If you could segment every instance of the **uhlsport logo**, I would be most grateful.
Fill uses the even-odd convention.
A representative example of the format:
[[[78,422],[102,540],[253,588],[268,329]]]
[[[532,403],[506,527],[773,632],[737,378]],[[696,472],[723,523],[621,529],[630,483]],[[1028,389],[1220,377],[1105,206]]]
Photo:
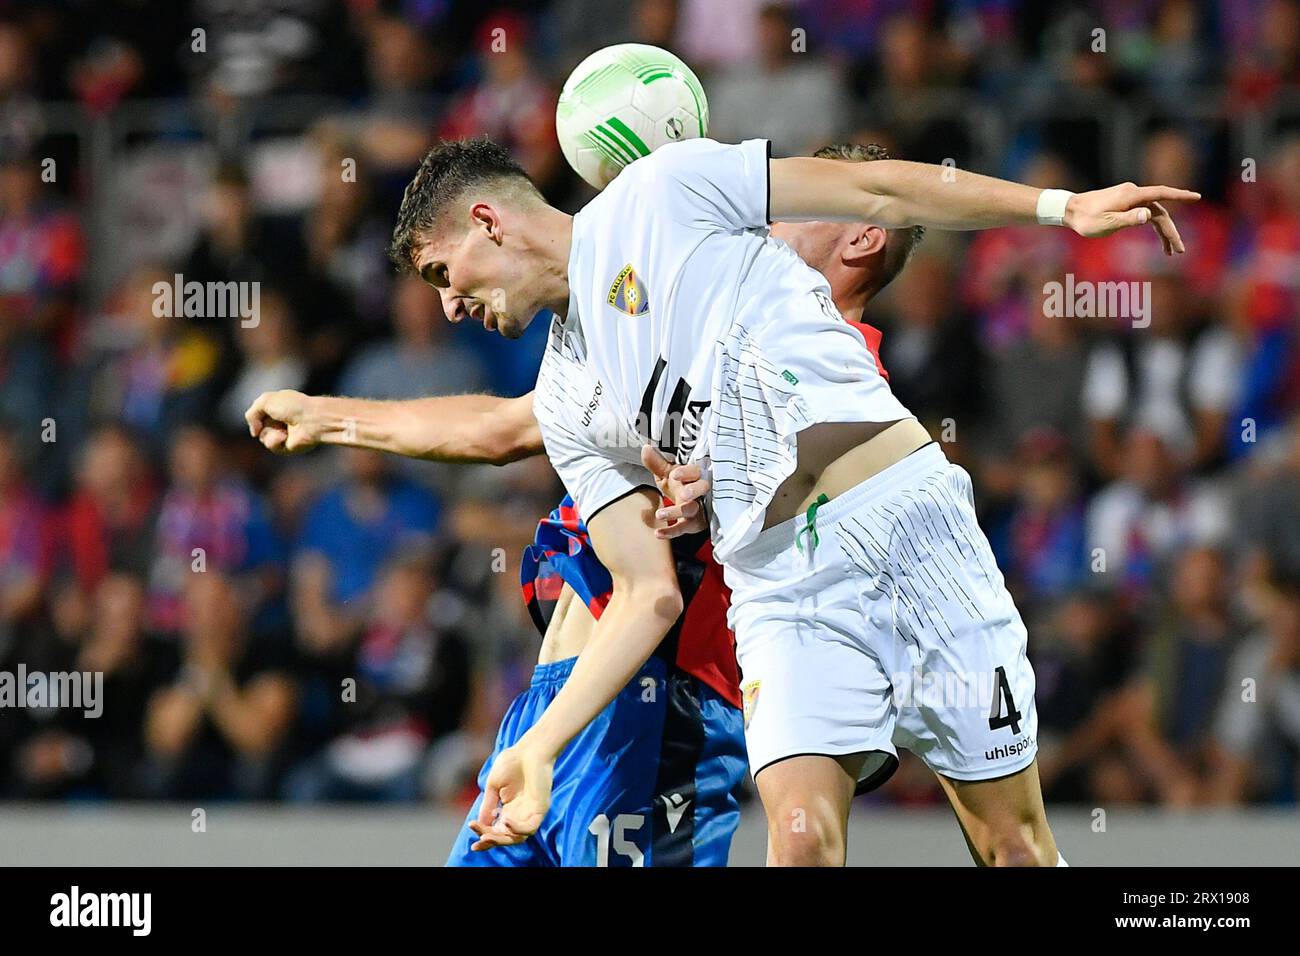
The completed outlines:
[[[636,273],[632,265],[628,264],[618,274],[609,290],[607,302],[624,314],[631,316],[643,315],[649,312],[648,295],[644,284]]]
[[[985,751],[984,756],[986,760],[998,760],[1016,757],[1034,747],[1037,742],[1033,737],[1024,737],[1005,745],[1000,745]]]

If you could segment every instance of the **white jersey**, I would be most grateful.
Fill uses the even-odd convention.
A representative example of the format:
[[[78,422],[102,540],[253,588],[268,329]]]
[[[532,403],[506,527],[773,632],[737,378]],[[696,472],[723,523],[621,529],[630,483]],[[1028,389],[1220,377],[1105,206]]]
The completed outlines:
[[[568,273],[570,296],[566,318],[553,320],[533,403],[548,455],[586,521],[611,502],[653,481],[640,463],[640,446],[650,440],[678,462],[706,460],[714,486],[709,500],[715,553],[721,561],[756,535],[775,490],[795,468],[795,434],[813,423],[833,421],[893,421],[911,416],[892,394],[862,339],[835,310],[825,278],[802,261],[787,245],[769,237],[769,142],[754,139],[735,146],[697,139],[664,146],[628,167],[575,217]]]

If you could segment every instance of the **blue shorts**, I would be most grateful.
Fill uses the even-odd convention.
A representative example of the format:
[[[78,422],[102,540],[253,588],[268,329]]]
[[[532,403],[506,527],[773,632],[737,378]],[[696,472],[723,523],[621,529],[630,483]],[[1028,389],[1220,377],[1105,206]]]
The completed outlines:
[[[566,746],[555,766],[551,807],[538,832],[523,843],[476,852],[469,850],[476,838],[467,823],[477,817],[483,797],[480,793],[451,851],[447,866],[724,866],[740,814],[736,794],[747,769],[741,712],[702,682],[671,667],[661,658],[653,657],[600,715]],[[518,741],[561,689],[577,658],[536,666],[530,686],[512,702],[499,731],[494,751],[478,777],[481,792],[496,754]]]

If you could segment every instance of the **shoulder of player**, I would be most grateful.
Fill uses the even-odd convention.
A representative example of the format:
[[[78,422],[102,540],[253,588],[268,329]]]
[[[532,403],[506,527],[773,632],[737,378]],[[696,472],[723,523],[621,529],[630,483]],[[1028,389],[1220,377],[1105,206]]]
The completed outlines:
[[[694,138],[660,146],[648,155],[628,165],[610,184],[601,195],[592,200],[589,206],[593,206],[605,199],[613,201],[638,185],[664,177],[676,178],[693,166],[707,161],[708,156],[720,149],[727,148],[727,144],[704,138]]]

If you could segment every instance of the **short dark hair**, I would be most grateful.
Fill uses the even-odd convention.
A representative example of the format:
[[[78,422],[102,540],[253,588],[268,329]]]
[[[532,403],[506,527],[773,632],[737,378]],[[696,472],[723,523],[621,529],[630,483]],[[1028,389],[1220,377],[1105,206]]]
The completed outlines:
[[[880,279],[875,291],[879,291],[890,283],[899,273],[915,251],[925,234],[925,226],[916,225],[908,228],[887,230],[889,237],[886,244],[885,258]],[[878,144],[835,143],[822,147],[814,153],[814,157],[854,162],[863,162],[890,159],[887,148]]]
[[[485,138],[444,141],[428,151],[404,193],[389,249],[389,256],[401,272],[414,274],[414,259],[418,244],[427,238],[445,209],[468,190],[475,187],[505,184],[521,185],[540,199],[540,194],[523,168],[513,160],[505,148]]]

